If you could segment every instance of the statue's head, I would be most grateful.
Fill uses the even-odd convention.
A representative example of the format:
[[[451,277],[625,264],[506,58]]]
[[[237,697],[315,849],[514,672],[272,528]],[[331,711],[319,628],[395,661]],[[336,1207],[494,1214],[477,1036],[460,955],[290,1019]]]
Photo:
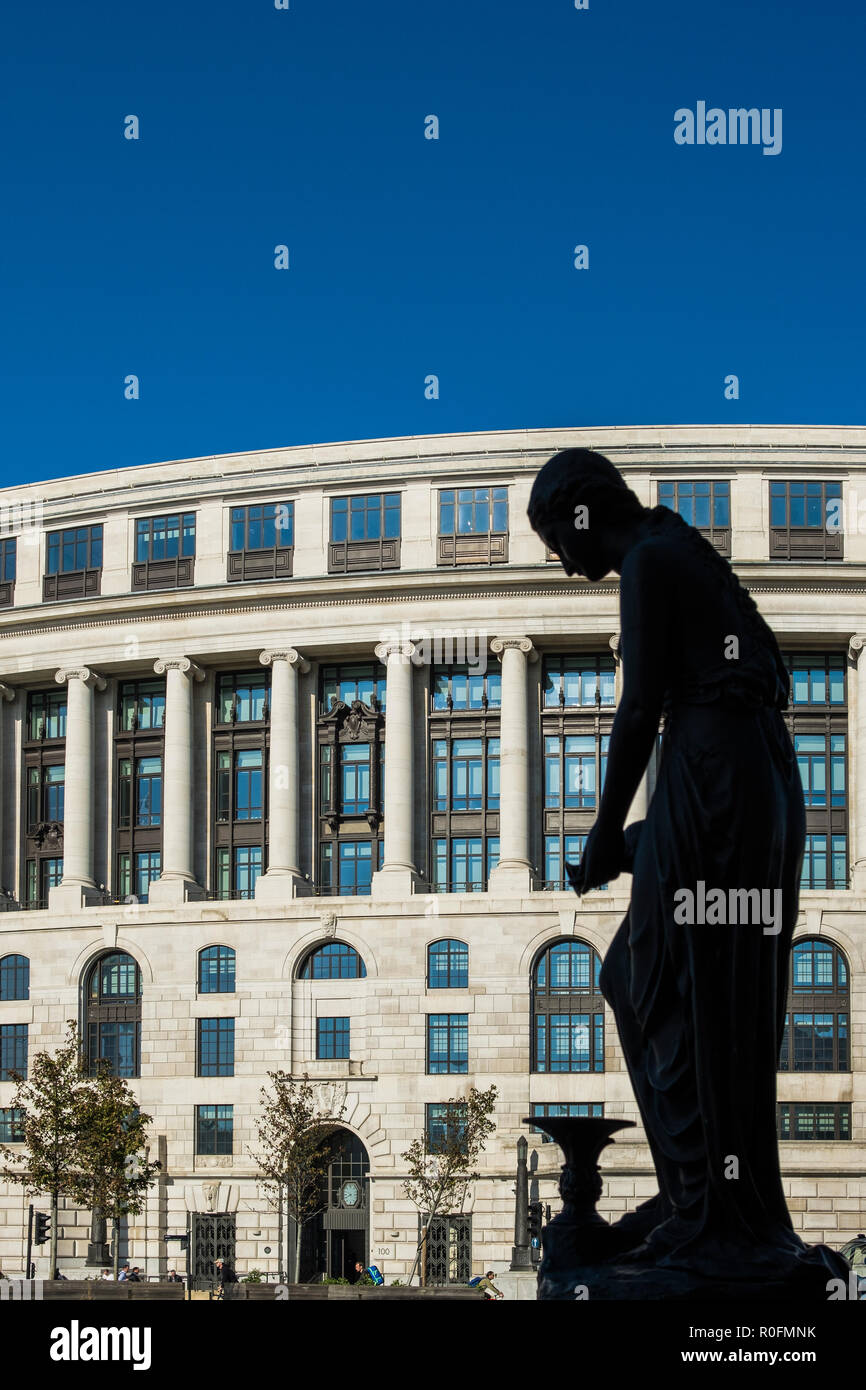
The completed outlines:
[[[530,523],[539,536],[559,557],[567,574],[578,573],[593,581],[601,579],[613,568],[618,556],[617,537],[627,523],[639,519],[646,511],[613,464],[602,454],[584,449],[568,449],[553,456],[538,473],[532,488],[528,510]]]

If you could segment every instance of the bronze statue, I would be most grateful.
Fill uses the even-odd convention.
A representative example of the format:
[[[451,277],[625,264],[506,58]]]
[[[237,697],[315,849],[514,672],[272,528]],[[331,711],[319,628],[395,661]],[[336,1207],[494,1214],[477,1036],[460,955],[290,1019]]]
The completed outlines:
[[[605,957],[600,984],[613,1013],[657,1173],[659,1195],[610,1228],[610,1258],[623,1268],[686,1271],[697,1279],[807,1283],[812,1293],[848,1267],[826,1247],[806,1247],[793,1230],[781,1184],[776,1127],[776,1073],[784,1023],[790,942],[796,922],[805,833],[804,797],[794,752],[781,712],[789,699],[789,678],[774,636],[728,563],[700,533],[667,507],[645,508],[607,458],[592,451],[569,449],[552,457],[536,477],[529,505],[530,522],[570,574],[596,583],[612,571],[619,572],[623,687],[611,734],[606,778],[597,818],[579,865],[568,869],[578,894],[632,871],[631,906]],[[624,822],[665,720],[658,778],[645,820],[624,830]],[[683,891],[700,892],[699,884],[725,906],[724,916],[684,923]],[[756,919],[755,903],[772,909]]]

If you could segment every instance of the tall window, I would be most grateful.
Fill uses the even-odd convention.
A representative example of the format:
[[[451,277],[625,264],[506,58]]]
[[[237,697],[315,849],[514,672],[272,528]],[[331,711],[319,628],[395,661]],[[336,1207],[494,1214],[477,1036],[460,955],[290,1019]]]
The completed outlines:
[[[331,499],[330,538],[328,550],[328,567],[330,572],[351,572],[400,568],[401,500],[398,493],[346,497],[339,497]]]
[[[730,556],[730,482],[713,480],[701,481],[677,481],[658,483],[658,502],[679,514],[690,525],[696,528],[710,540],[723,555]]]
[[[455,939],[441,939],[430,944],[428,948],[428,988],[468,988],[469,980],[469,948],[465,942]]]
[[[25,787],[23,835],[24,839],[22,901],[27,908],[47,907],[49,890],[59,884],[62,877],[65,768],[66,690],[29,691],[23,755]]]
[[[115,839],[116,843],[116,863],[114,897],[121,901],[147,902],[150,884],[160,876],[162,861],[163,782],[164,770],[165,679],[119,682],[114,742],[117,786]]]
[[[427,1021],[427,1074],[464,1074],[468,1072],[468,1044],[469,1022],[467,1014],[429,1014]]]
[[[29,999],[30,963],[28,958],[19,954],[10,954],[0,958],[0,1001],[25,1001]]]
[[[317,1032],[316,1055],[317,1059],[348,1059],[350,1055],[350,1018],[345,1016],[338,1017],[321,1017],[317,1019]]]
[[[196,1115],[195,1132],[196,1136],[195,1151],[197,1155],[229,1155],[233,1153],[233,1105],[222,1105],[208,1104],[195,1107]]]
[[[425,1108],[426,1118],[426,1149],[429,1154],[436,1154],[448,1151],[463,1151],[467,1118],[467,1105],[463,1102],[428,1103]]]
[[[132,568],[132,586],[133,590],[160,589],[192,585],[194,575],[195,537],[195,513],[187,512],[137,519],[135,523],[135,556]]]
[[[0,607],[11,606],[13,602],[17,565],[17,537],[2,537],[0,541]]]
[[[294,503],[284,502],[232,507],[230,514],[230,548],[228,556],[228,582],[237,582],[288,577],[292,574],[294,535]]]
[[[806,843],[801,880],[801,889],[844,889],[848,887],[848,725],[845,656],[841,653],[787,654],[786,659],[791,678],[791,702],[784,716],[793,741],[802,783],[806,810]]]
[[[2,1024],[0,1028],[0,1081],[13,1081],[16,1075],[26,1077],[28,1064],[28,1024]]]
[[[463,1214],[433,1215],[432,1220],[426,1212],[419,1216],[419,1236],[426,1229],[424,1244],[425,1283],[429,1285],[466,1284],[472,1276],[472,1216]]]
[[[140,1076],[141,1020],[141,975],[137,962],[126,953],[112,952],[100,958],[89,970],[85,984],[87,1056],[91,1074],[95,1073],[101,1062],[105,1062],[113,1075],[130,1078]]]
[[[196,1075],[201,1076],[234,1076],[235,1041],[235,1018],[199,1018],[197,1022],[197,1060]]]
[[[48,600],[88,596],[99,593],[103,560],[103,529],[101,524],[71,528],[47,533],[46,570],[43,579],[43,599]]]
[[[267,824],[267,781],[269,690],[267,671],[227,673],[218,678],[214,739],[215,795],[214,818],[215,857],[215,891],[217,897],[253,898],[258,878],[266,869]]]
[[[200,993],[230,993],[236,990],[236,952],[231,948],[220,944],[203,949],[199,954],[198,988]]]
[[[533,973],[533,1070],[537,1072],[602,1072],[604,1068],[604,1003],[599,984],[600,958],[594,948],[578,941],[558,941],[543,951],[538,958]]]
[[[317,723],[319,778],[319,886],[321,893],[347,896],[369,894],[373,872],[381,867],[384,850],[384,812],[385,668],[371,664],[325,666],[321,673],[319,715]]]
[[[500,732],[501,685],[499,672],[478,673],[465,666],[435,668],[432,678],[430,724],[431,747],[430,880],[433,892],[483,891],[499,858]]]
[[[439,492],[439,526],[437,564],[450,566],[501,563],[508,559],[508,496],[506,487],[480,487],[476,488],[444,489]]]
[[[615,699],[615,677],[613,656],[600,654],[551,655],[545,658],[542,679],[543,794],[543,886],[555,890],[566,887],[565,864],[580,861],[587,837],[597,815],[605,778]]]
[[[843,529],[829,524],[841,501],[842,491],[840,481],[770,481],[770,558],[793,560],[804,559],[841,559],[843,555]]]
[[[21,1108],[10,1107],[0,1109],[0,1144],[21,1143],[25,1142],[25,1111]]]
[[[298,971],[298,978],[315,980],[328,979],[353,979],[366,977],[366,970],[362,957],[350,946],[345,942],[333,941],[317,947],[305,957]]]
[[[781,1072],[830,1072],[850,1070],[849,1031],[850,1002],[848,967],[844,955],[838,947],[827,941],[809,939],[797,941],[792,948],[789,981],[788,1004],[779,1067]]]

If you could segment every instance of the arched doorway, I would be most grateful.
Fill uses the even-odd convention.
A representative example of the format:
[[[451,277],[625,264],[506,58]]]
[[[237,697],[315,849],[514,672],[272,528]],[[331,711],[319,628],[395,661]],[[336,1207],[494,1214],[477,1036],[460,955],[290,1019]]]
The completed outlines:
[[[301,1282],[315,1281],[323,1274],[328,1277],[356,1280],[355,1264],[359,1261],[366,1266],[369,1262],[369,1159],[365,1146],[359,1138],[344,1128],[336,1128],[326,1142],[326,1171],[323,1179],[321,1212],[305,1226],[301,1254]]]

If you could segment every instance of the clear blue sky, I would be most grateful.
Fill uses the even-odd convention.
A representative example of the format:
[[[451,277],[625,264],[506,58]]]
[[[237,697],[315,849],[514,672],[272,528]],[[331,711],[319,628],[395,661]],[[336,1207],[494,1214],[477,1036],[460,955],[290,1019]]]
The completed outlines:
[[[269,0],[7,1],[0,24],[2,368],[2,483],[118,466],[327,440],[482,429],[718,421],[864,424],[866,13],[859,0],[592,0],[586,12],[565,0],[295,0],[282,12]],[[674,144],[674,111],[697,104],[783,109],[783,151]],[[574,270],[572,247],[589,245],[590,270]],[[274,270],[274,246],[289,245],[290,270]],[[140,140],[123,139],[123,118],[140,117]],[[140,400],[124,400],[124,377],[140,377]],[[424,116],[439,116],[440,140],[424,139]],[[740,400],[724,400],[726,374],[739,376]],[[440,399],[425,400],[424,377],[439,376]]]

